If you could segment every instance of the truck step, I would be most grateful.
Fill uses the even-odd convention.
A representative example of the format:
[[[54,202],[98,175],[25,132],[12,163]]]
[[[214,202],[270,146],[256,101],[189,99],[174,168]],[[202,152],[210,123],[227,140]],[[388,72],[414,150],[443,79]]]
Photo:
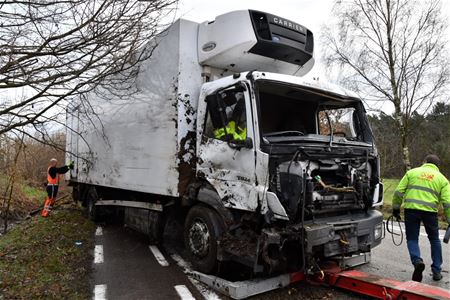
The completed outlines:
[[[243,299],[273,290],[285,287],[292,283],[304,280],[305,276],[302,272],[280,275],[275,277],[232,282],[219,277],[198,272],[192,270],[188,275],[212,288],[213,289],[233,299]]]

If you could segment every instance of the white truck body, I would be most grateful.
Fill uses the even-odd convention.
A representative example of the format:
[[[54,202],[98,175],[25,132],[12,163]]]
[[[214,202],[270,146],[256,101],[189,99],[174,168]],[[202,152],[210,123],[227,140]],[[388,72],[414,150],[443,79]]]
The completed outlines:
[[[314,65],[312,33],[301,25],[274,15],[251,10],[232,12],[219,16],[212,22],[197,23],[181,19],[177,21],[150,43],[157,45],[150,59],[140,64],[132,95],[98,89],[87,96],[87,101],[75,101],[67,108],[67,161],[75,161],[75,168],[65,176],[74,187],[74,196],[85,204],[92,215],[97,207],[123,207],[125,223],[158,239],[163,229],[166,215],[172,211],[183,214],[185,243],[194,266],[202,272],[213,272],[218,261],[234,260],[253,268],[254,273],[294,270],[311,270],[317,260],[367,252],[381,242],[382,215],[372,208],[383,203],[378,156],[362,102],[356,94],[336,86],[299,77],[306,74]]]
[[[178,187],[180,179],[179,166],[185,159],[189,160],[189,152],[180,155],[183,146],[182,141],[189,131],[195,131],[195,109],[199,94],[199,87],[202,83],[201,68],[197,61],[197,44],[192,42],[198,30],[198,24],[184,20],[178,20],[163,37],[154,51],[151,59],[142,64],[136,83],[138,92],[125,99],[110,98],[106,95],[100,97],[93,93],[89,100],[97,119],[89,120],[92,116],[79,111],[76,105],[73,116],[69,111],[69,124],[73,117],[80,121],[73,120],[79,127],[70,133],[68,139],[68,159],[77,161],[76,167],[66,178],[80,182],[170,196],[179,196]],[[85,155],[86,161],[69,153]],[[83,138],[78,139],[78,131]]]

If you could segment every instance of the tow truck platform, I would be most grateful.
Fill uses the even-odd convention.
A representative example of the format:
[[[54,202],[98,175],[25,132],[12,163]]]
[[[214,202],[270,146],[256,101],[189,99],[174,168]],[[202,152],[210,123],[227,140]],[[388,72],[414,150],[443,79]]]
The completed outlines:
[[[382,277],[355,270],[346,270],[340,265],[335,262],[328,262],[321,266],[321,271],[312,275],[299,272],[284,274],[275,277],[232,282],[222,278],[193,271],[189,275],[218,292],[223,294],[233,299],[243,299],[280,288],[286,287],[293,283],[302,281],[313,284],[319,284],[325,286],[334,287],[377,299],[385,299],[392,300],[396,299],[409,300],[429,299],[450,300],[450,291],[445,289],[414,281],[409,281],[403,282],[396,280]],[[367,257],[355,259],[359,260],[367,261]],[[345,267],[353,267],[346,263]],[[363,264],[364,262],[355,265]]]

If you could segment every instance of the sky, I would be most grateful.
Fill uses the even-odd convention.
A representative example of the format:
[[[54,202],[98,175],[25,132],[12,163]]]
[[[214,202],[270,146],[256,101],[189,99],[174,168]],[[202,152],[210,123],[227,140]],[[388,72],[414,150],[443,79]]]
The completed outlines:
[[[312,31],[315,37],[315,58],[316,62],[314,67],[307,76],[310,77],[317,77],[321,78],[325,77],[325,69],[321,61],[321,47],[319,39],[321,27],[329,22],[334,1],[332,0],[228,0],[224,1],[200,0],[180,0],[177,14],[177,18],[181,17],[190,20],[201,23],[201,22],[214,20],[216,16],[233,10],[252,9],[263,11],[285,18],[300,24],[306,27]],[[442,0],[443,13],[447,15],[447,20],[450,20],[450,0]],[[450,24],[447,33],[447,39],[450,43]]]
[[[318,77],[322,80],[327,80],[324,66],[321,62],[321,49],[324,48],[320,45],[319,38],[322,26],[329,23],[332,7],[335,0],[227,0],[223,1],[213,0],[180,0],[175,19],[180,17],[200,23],[206,21],[210,21],[214,20],[216,16],[232,11],[237,10],[254,9],[270,13],[291,20],[304,26],[311,30],[314,34],[315,38],[315,58],[316,62],[314,67],[307,76],[310,77]],[[450,20],[450,0],[441,0],[443,4],[443,13],[447,15],[447,20]],[[9,94],[14,98],[20,97],[23,91],[9,91]],[[450,43],[450,25],[447,31],[447,39]]]

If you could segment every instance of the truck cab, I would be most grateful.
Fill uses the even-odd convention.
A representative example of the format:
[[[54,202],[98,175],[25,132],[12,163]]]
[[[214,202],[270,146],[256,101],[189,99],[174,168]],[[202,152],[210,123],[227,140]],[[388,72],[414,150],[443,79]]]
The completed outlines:
[[[383,187],[380,181],[379,159],[362,101],[354,94],[332,85],[322,85],[315,81],[309,81],[296,77],[264,72],[245,72],[203,84],[200,94],[197,117],[197,177],[204,180],[217,195],[223,207],[233,211],[230,223],[238,224],[239,229],[233,230],[224,237],[223,259],[238,258],[257,271],[279,271],[296,270],[317,265],[316,261],[368,252],[382,241],[382,214],[373,208],[382,204]],[[247,254],[240,250],[240,245],[254,235],[253,249],[247,245]],[[186,243],[195,249],[195,243],[188,238]],[[260,257],[260,263],[255,263],[255,257]]]
[[[203,23],[199,30],[199,59],[204,65],[206,81],[201,88],[197,107],[196,138],[196,178],[203,184],[197,195],[207,203],[211,203],[220,219],[217,223],[199,216],[195,222],[188,216],[185,229],[185,244],[191,254],[191,260],[200,271],[211,272],[215,264],[204,264],[209,258],[204,249],[214,250],[219,261],[234,260],[250,266],[255,273],[263,272],[267,273],[314,269],[321,261],[367,253],[382,241],[382,214],[374,208],[383,203],[383,186],[380,180],[380,164],[372,133],[362,101],[356,94],[337,86],[303,78],[311,69],[314,63],[313,49],[314,45],[313,34],[304,26],[274,15],[253,11],[218,16],[214,22]],[[217,247],[206,247],[211,237],[217,241]],[[231,30],[238,33],[231,41],[226,33]],[[220,76],[227,67],[229,76]],[[207,224],[223,224],[214,228]],[[214,232],[221,232],[214,238]]]

